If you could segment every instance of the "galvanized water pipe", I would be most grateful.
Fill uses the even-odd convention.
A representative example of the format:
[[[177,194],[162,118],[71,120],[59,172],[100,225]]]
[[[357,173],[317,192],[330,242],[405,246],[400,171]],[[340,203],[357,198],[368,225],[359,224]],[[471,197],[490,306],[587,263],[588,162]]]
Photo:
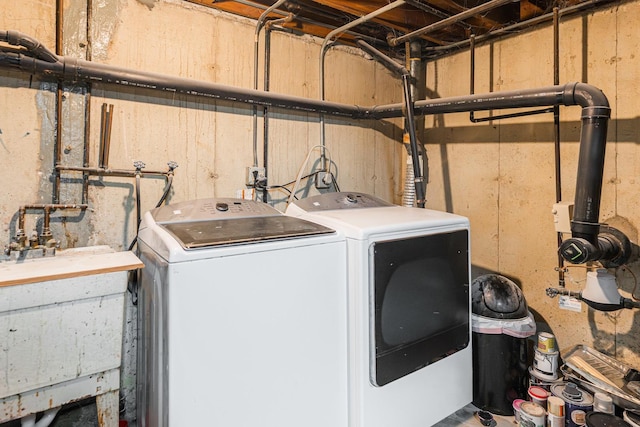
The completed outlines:
[[[473,16],[478,15],[514,1],[515,0],[492,0],[445,19],[436,22],[432,24],[402,36],[389,38],[387,41],[391,47],[397,46],[405,41],[409,41],[418,37],[447,27]]]
[[[256,91],[258,88],[258,82],[259,48],[259,41],[260,33],[264,25],[266,19],[271,12],[275,10],[288,1],[289,0],[278,0],[278,1],[266,9],[259,17],[256,23],[254,38],[254,83],[253,87]],[[257,140],[257,106],[252,107],[253,117],[253,166],[258,167]],[[266,87],[265,90],[269,90]]]
[[[411,149],[411,157],[413,169],[413,176],[416,198],[416,203],[418,207],[423,208],[425,204],[425,194],[423,182],[424,180],[421,171],[419,160],[419,153],[413,107],[413,101],[411,83],[411,76],[408,69],[397,63],[387,56],[362,40],[357,40],[357,45],[366,52],[379,60],[388,68],[392,71],[401,76],[403,82],[405,130],[409,136],[409,142]]]
[[[325,100],[325,55],[328,47],[333,38],[356,26],[366,22],[380,15],[407,3],[405,0],[396,0],[396,1],[348,23],[329,32],[325,37],[321,46],[319,66],[319,92],[320,100]],[[320,113],[320,144],[325,148],[325,124],[324,115]],[[321,164],[324,169],[326,165],[326,156],[324,150],[321,151]]]
[[[547,13],[542,15],[485,33],[481,35],[476,35],[475,38],[476,43],[492,38],[496,38],[524,28],[534,26],[553,19],[554,13]],[[587,0],[558,10],[558,16],[569,15],[583,11],[603,3],[611,2],[613,0]],[[433,46],[424,48],[424,52],[436,52],[447,51],[460,48],[470,44],[471,39],[468,39],[442,46]]]

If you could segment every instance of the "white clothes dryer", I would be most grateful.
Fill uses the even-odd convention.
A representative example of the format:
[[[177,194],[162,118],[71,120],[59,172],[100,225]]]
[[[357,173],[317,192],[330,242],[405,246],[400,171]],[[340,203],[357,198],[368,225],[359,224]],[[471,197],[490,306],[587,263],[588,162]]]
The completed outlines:
[[[349,427],[426,427],[434,424],[472,401],[472,365],[471,332],[469,220],[461,216],[432,210],[395,206],[372,196],[360,193],[326,193],[289,204],[286,214],[332,228],[345,235],[347,243],[349,354]]]

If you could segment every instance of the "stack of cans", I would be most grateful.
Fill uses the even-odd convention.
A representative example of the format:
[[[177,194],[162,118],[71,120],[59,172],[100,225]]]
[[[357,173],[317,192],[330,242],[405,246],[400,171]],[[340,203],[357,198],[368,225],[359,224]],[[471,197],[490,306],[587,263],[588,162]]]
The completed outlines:
[[[517,424],[521,427],[577,427],[584,426],[586,414],[594,410],[594,400],[592,395],[585,391],[580,389],[575,384],[570,383],[559,383],[552,386],[550,391],[538,386],[531,386],[528,393],[530,401],[519,401],[517,405],[514,400],[514,409]]]
[[[558,378],[558,366],[559,352],[557,348],[554,335],[550,333],[543,332],[538,335],[537,345],[535,351],[532,370],[530,371],[532,383],[550,383],[556,381]]]

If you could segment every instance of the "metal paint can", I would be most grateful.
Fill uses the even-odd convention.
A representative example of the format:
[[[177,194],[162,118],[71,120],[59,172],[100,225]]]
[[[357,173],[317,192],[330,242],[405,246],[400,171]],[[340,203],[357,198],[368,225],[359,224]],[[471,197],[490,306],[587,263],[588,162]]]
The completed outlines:
[[[556,396],[549,396],[547,400],[547,427],[565,427],[565,402],[560,398]]]
[[[537,403],[529,401],[524,401],[520,406],[520,414],[519,427],[545,427],[545,417],[546,413],[545,408]]]
[[[594,395],[594,411],[599,412],[614,414],[615,410],[612,398],[608,394],[601,392],[595,392]]]
[[[563,384],[558,384],[551,387],[551,393],[564,401],[565,405],[565,427],[576,427],[586,425],[586,414],[593,410],[593,396],[587,392],[578,388],[575,384],[570,382]]]
[[[547,400],[547,412],[550,414],[561,417],[564,417],[565,413],[565,403],[563,399],[559,397],[555,396],[549,396]]]
[[[530,400],[541,405],[544,409],[547,405],[547,399],[549,396],[549,392],[543,388],[538,386],[531,386],[528,390],[528,395],[530,398]]]
[[[555,337],[552,333],[542,332],[538,334],[538,338],[537,349],[544,353],[550,353],[558,351],[556,348]]]
[[[565,417],[563,416],[558,416],[551,414],[547,414],[547,427],[565,427]]]
[[[540,373],[548,377],[555,379],[557,378],[558,362],[559,351],[551,352],[543,352],[536,348],[533,363],[534,369]]]
[[[558,376],[557,371],[555,375],[547,375],[537,370],[533,366],[529,366],[529,386],[538,386],[543,388],[549,392],[551,386],[557,384],[564,384],[565,382],[563,378]]]
[[[523,402],[525,402],[525,400],[521,399],[514,399],[512,403],[513,411],[514,411],[515,423],[518,424],[520,419],[520,407]]]

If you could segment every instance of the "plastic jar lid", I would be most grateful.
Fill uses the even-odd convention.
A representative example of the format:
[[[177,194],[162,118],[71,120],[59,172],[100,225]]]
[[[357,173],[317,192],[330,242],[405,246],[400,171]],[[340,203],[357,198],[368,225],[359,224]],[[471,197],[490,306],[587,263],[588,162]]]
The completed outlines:
[[[630,424],[625,421],[621,418],[614,416],[615,415],[599,412],[589,412],[586,416],[586,427],[631,427]]]

